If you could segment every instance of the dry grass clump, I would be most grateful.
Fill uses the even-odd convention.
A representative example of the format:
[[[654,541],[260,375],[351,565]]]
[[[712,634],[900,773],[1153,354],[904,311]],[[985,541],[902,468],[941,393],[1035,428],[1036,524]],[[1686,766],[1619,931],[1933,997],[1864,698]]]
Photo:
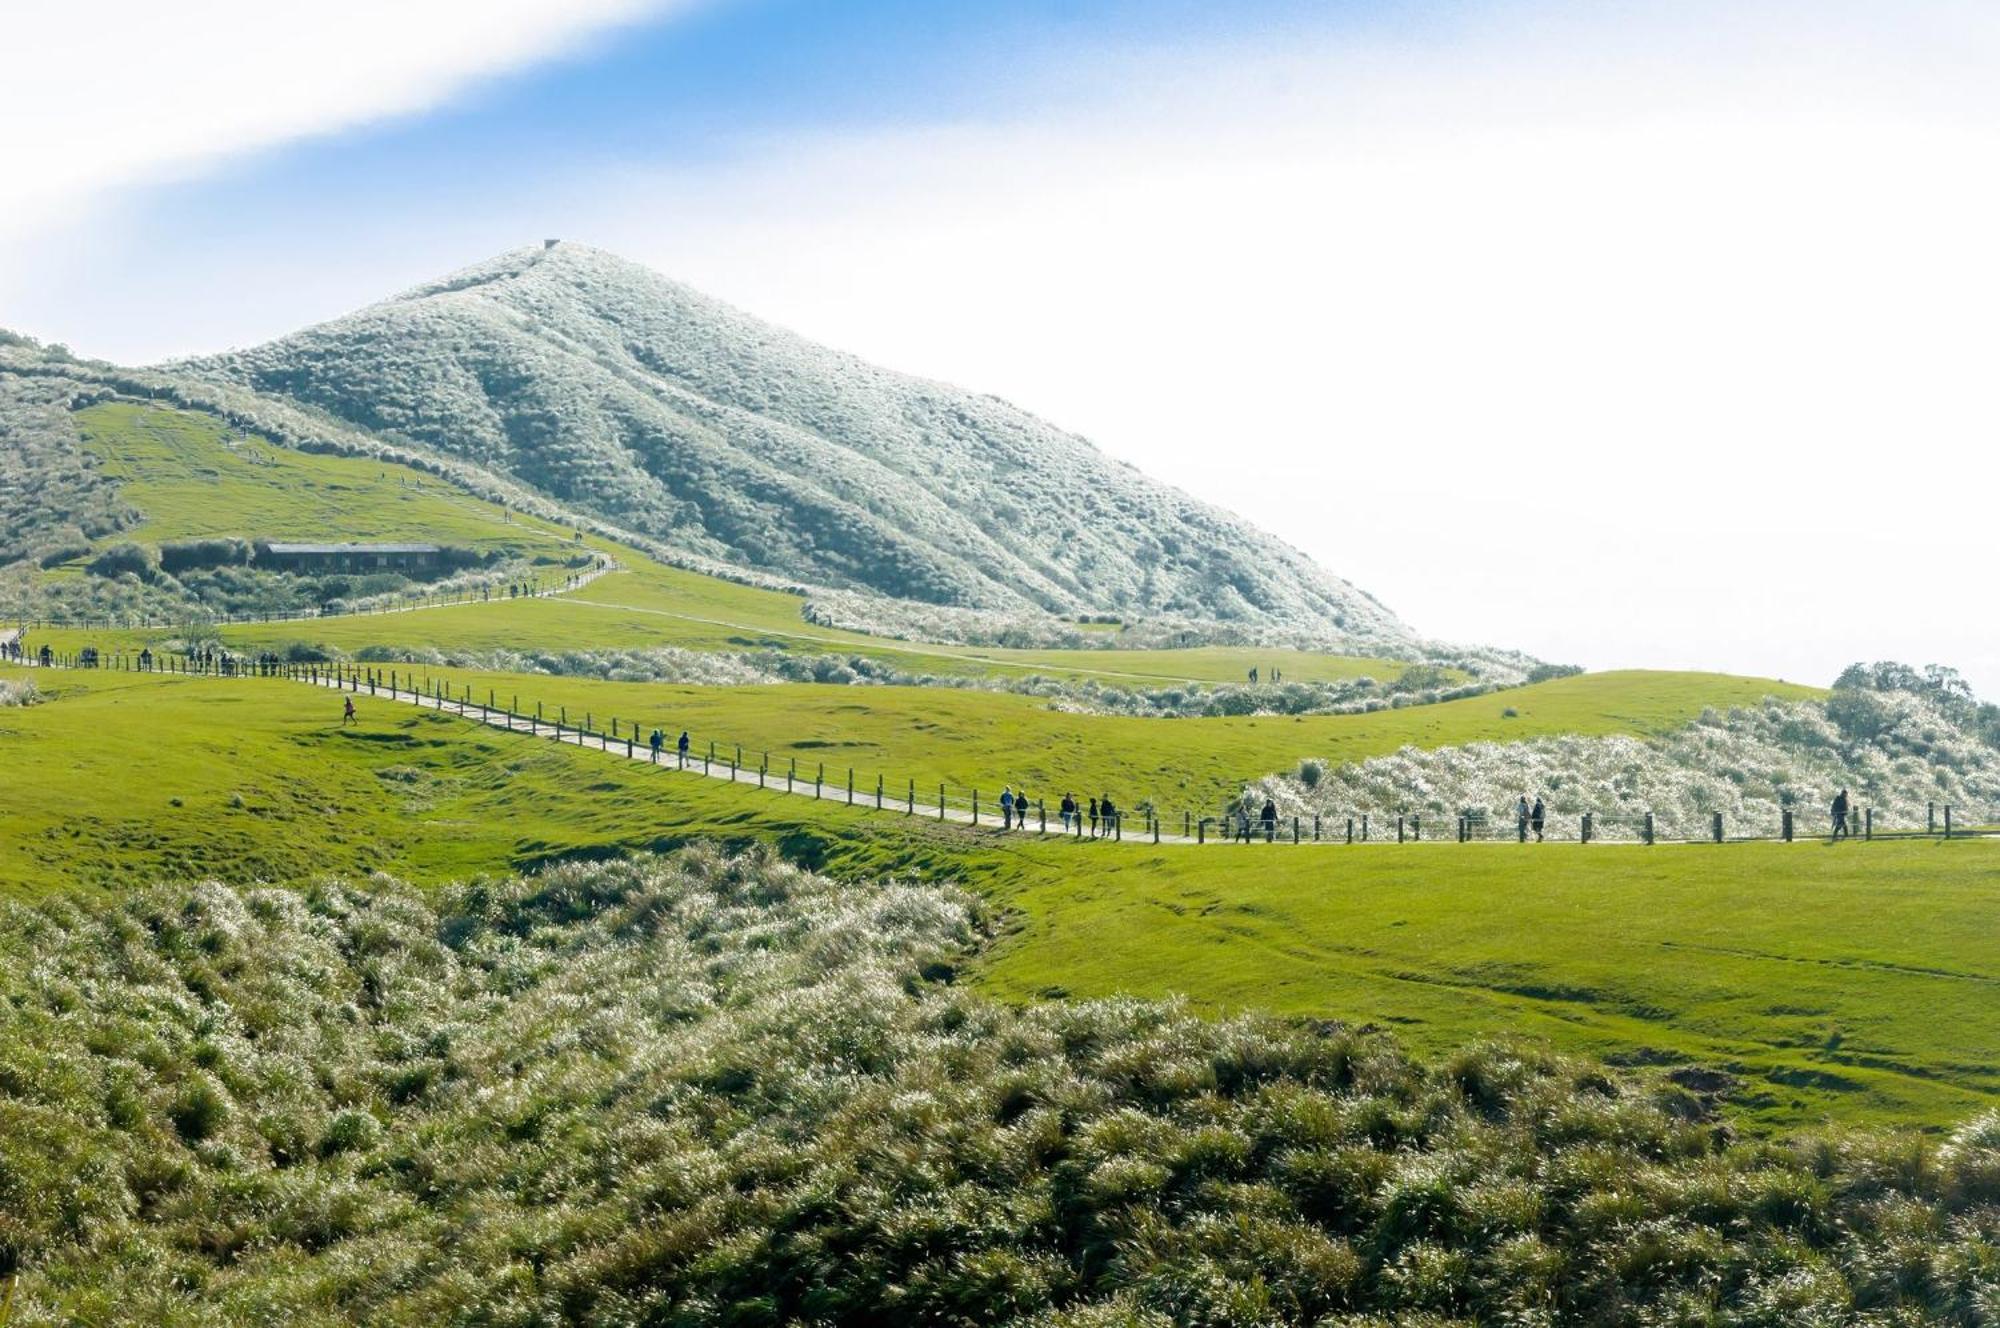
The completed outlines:
[[[953,985],[985,930],[973,901],[947,887],[839,885],[758,853],[698,849],[419,896],[393,883],[239,892],[212,885],[114,900],[55,898],[0,920],[0,1253],[24,1269],[16,1322],[227,1324],[1039,1324],[1608,1324],[1991,1323],[2000,1308],[2000,1115],[1973,1122],[1941,1142],[1905,1135],[1832,1136],[1788,1143],[1739,1140],[1688,1090],[1515,1046],[1479,1045],[1427,1067],[1370,1031],[1246,1018],[1212,1023],[1174,1005],[1122,1000],[1010,1008]]]

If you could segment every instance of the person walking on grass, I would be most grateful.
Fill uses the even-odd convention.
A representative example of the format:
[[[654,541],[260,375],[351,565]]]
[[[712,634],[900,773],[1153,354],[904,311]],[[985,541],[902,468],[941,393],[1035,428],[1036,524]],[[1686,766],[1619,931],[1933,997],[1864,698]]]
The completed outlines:
[[[344,698],[342,726],[358,723],[356,708],[352,696]]]
[[[1278,812],[1273,799],[1268,797],[1260,813],[1261,823],[1267,842],[1275,842],[1278,817]]]
[[[1000,797],[1000,803],[1003,819],[1003,830],[1012,829],[1015,798],[1011,786],[1003,786],[1003,791]]]
[[[1537,842],[1543,842],[1546,819],[1546,807],[1543,798],[1538,795],[1530,812],[1529,823]]]
[[[1850,803],[1847,790],[1843,788],[1836,794],[1831,807],[1831,817],[1833,825],[1831,842],[1837,842],[1849,833],[1849,815]]]

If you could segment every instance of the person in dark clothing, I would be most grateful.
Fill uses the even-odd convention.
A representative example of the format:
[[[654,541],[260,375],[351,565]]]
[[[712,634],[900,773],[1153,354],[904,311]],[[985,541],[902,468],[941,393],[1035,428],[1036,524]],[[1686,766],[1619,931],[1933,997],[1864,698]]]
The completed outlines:
[[[1546,819],[1546,807],[1542,798],[1538,795],[1530,812],[1529,823],[1537,842],[1543,842]]]
[[[1275,842],[1278,813],[1274,800],[1268,798],[1261,811],[1260,817],[1267,842]]]
[[[690,738],[688,732],[682,731],[677,741],[677,751],[681,765],[685,765],[690,747]]]
[[[999,800],[1003,818],[1003,829],[1013,829],[1013,816],[1016,798],[1010,786],[1004,786]]]
[[[1065,834],[1070,831],[1072,821],[1077,815],[1078,807],[1072,793],[1066,792],[1060,804],[1059,810],[1062,830]]]
[[[1099,800],[1103,831],[1104,837],[1111,837],[1117,828],[1120,814],[1109,795],[1105,794]]]
[[[1089,800],[1088,808],[1089,832],[1092,838],[1097,837],[1100,814],[1100,806],[1098,800],[1094,797]]]
[[[1255,666],[1249,670],[1248,677],[1249,682],[1254,685],[1258,682],[1259,675],[1259,671]]]
[[[1836,842],[1847,835],[1849,831],[1848,819],[1850,806],[1848,791],[1843,788],[1837,794],[1833,801],[1831,809],[1831,817],[1833,825],[1832,842]]]
[[[1239,805],[1234,813],[1235,838],[1238,842],[1247,843],[1252,842],[1252,830],[1251,821],[1247,808]]]
[[[656,764],[664,747],[665,740],[663,731],[657,728],[649,734],[649,745],[653,755],[653,759]]]
[[[342,723],[343,727],[357,722],[356,708],[352,697],[344,698],[344,705]]]

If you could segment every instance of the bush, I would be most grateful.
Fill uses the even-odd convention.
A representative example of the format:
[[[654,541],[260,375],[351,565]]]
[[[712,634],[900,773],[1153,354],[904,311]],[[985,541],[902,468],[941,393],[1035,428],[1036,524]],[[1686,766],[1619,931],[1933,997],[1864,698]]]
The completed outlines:
[[[1802,1143],[1734,1138],[1695,1077],[1626,1073],[1512,1044],[1477,1044],[1429,1065],[1407,1058],[1382,1032],[1256,1017],[1208,1018],[1176,1005],[1134,1000],[1001,1004],[946,982],[990,932],[975,901],[947,886],[832,882],[774,858],[702,848],[421,893],[390,882],[236,891],[212,885],[5,906],[0,933],[0,1255],[24,1267],[16,1313],[31,1323],[708,1324],[1719,1324],[1845,1323],[1873,1304],[1882,1323],[1982,1324],[2000,1201],[2000,1124],[1990,1113],[1945,1136],[1828,1133]]]
[[[159,567],[172,575],[200,568],[247,565],[251,560],[251,545],[245,540],[230,538],[211,538],[162,543],[159,550]]]
[[[91,574],[108,579],[129,574],[149,583],[160,571],[160,556],[158,551],[148,546],[126,541],[107,548],[89,563],[88,570]]]

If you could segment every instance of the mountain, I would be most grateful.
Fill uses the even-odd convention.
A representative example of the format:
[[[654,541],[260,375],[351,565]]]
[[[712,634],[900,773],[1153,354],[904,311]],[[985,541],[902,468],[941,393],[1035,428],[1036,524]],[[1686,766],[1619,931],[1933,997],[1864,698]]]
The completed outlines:
[[[1312,627],[1380,645],[1411,641],[1410,631],[1374,599],[1243,520],[1158,482],[1004,401],[878,368],[755,319],[633,263],[583,246],[554,243],[504,255],[346,316],[247,351],[175,363],[169,371],[287,399],[361,429],[457,456],[576,507],[700,555],[813,582],[932,603],[1009,611],[1106,612]]]

